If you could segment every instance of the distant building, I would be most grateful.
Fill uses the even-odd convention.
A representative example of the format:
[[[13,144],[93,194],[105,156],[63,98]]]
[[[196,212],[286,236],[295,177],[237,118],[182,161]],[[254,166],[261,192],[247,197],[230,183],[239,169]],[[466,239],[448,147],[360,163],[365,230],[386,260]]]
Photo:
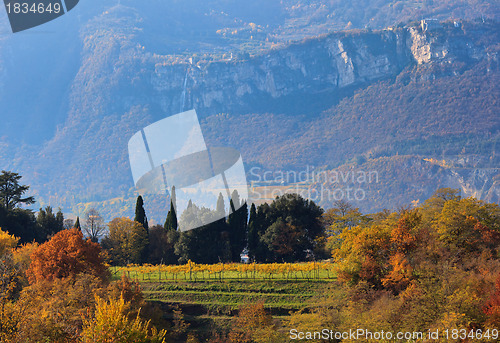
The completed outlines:
[[[438,19],[424,19],[422,20],[421,21],[421,27],[423,32],[429,31],[441,28],[442,27]]]
[[[248,253],[248,249],[245,248],[240,255],[241,261],[243,263],[249,263],[250,261]]]

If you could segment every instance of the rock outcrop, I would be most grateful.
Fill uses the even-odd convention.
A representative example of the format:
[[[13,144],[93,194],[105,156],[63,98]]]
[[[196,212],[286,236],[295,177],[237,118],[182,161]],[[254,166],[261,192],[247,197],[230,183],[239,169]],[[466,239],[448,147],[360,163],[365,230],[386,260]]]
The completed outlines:
[[[486,25],[479,29],[467,31],[462,23],[448,23],[432,30],[424,31],[421,27],[397,28],[374,32],[338,33],[297,43],[282,49],[272,51],[268,54],[244,60],[221,61],[204,64],[180,64],[167,66],[161,65],[156,67],[152,77],[152,83],[164,113],[175,113],[184,108],[195,108],[203,114],[244,111],[250,107],[255,108],[255,102],[271,102],[296,95],[315,94],[323,92],[336,92],[348,87],[356,87],[378,80],[395,76],[404,68],[413,63],[419,65],[433,63],[449,64],[456,61],[471,62],[486,58],[495,59],[497,55],[491,55],[487,50],[482,39],[482,34],[498,34],[498,25]]]

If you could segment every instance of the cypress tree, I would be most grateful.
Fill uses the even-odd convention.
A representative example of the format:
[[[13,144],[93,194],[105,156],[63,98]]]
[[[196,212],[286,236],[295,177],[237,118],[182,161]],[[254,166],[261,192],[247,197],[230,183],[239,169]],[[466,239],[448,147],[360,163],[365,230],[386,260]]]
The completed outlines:
[[[248,225],[247,239],[248,245],[248,254],[251,261],[255,261],[259,237],[258,235],[257,220],[257,212],[256,207],[253,202],[250,209],[250,215]]]
[[[248,211],[247,204],[245,203],[241,205],[238,192],[236,190],[231,194],[230,207],[232,212],[228,218],[228,224],[231,252],[233,262],[240,262],[240,255],[246,244],[247,227]]]
[[[80,230],[81,232],[81,227],[79,217],[77,217],[77,219],[74,225],[74,228],[76,228]]]
[[[143,199],[140,194],[137,199],[135,212],[135,216],[134,220],[142,225],[142,231],[137,233],[138,237],[138,243],[139,241],[141,246],[142,244],[144,247],[141,252],[141,256],[140,258],[142,263],[146,263],[148,259],[149,247],[149,231],[147,217],[144,208],[144,203]]]
[[[221,192],[219,194],[216,207],[216,212],[219,217],[225,217],[226,215],[224,199]]]
[[[173,203],[173,201],[171,201],[170,209],[168,212],[166,220],[164,226],[165,230],[170,231],[170,230],[177,231],[178,226],[176,213],[175,210]]]
[[[137,199],[135,212],[135,216],[134,221],[136,221],[140,223],[144,226],[145,229],[148,229],[148,226],[146,214],[144,208],[144,204],[143,199],[141,195],[139,195]]]

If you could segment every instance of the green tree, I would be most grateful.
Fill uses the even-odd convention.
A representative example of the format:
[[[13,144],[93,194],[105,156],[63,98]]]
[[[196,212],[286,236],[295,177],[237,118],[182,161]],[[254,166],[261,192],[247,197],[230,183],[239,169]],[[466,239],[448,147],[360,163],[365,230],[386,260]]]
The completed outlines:
[[[34,214],[31,210],[19,208],[19,204],[33,204],[35,201],[33,197],[24,197],[24,194],[29,190],[29,186],[18,184],[22,177],[17,173],[2,171],[0,175],[0,227],[12,234],[20,238],[21,244],[35,240],[44,240],[45,238],[40,235]]]
[[[324,236],[324,227],[321,219],[324,210],[318,206],[312,201],[305,199],[299,195],[295,194],[286,194],[278,197],[269,205],[263,205],[259,206],[258,216],[263,233],[260,234],[260,240],[263,244],[260,248],[266,248],[267,250],[265,259],[270,262],[279,256],[285,256],[281,254],[276,255],[276,252],[283,252],[291,250],[286,245],[292,244],[289,239],[280,241],[280,237],[295,237],[293,243],[293,260],[298,261],[304,261],[308,255],[313,253],[317,244],[317,240]],[[276,244],[281,244],[281,246],[276,246]]]
[[[184,263],[190,260],[197,263],[217,263],[223,261],[231,261],[231,253],[228,228],[225,218],[215,219],[219,218],[224,205],[223,200],[218,205],[219,212],[208,209],[204,207],[199,207],[191,202],[181,216],[180,223],[181,228],[185,227],[196,228],[180,233],[179,240],[175,247],[176,254],[179,255],[179,262]],[[210,223],[204,225],[202,223]]]
[[[171,201],[170,205],[170,209],[168,212],[166,220],[164,225],[164,229],[168,231],[173,230],[173,231],[177,231],[178,225],[176,213],[173,201]]]
[[[143,199],[141,195],[139,195],[136,202],[135,215],[134,221],[141,223],[144,227],[146,229],[148,229],[147,217],[145,212]]]
[[[262,238],[263,243],[265,243],[269,252],[269,261],[290,262],[298,261],[304,259],[304,251],[303,251],[305,236],[305,232],[294,226],[288,222],[285,222],[282,218],[278,218],[266,231]]]
[[[247,242],[248,254],[251,261],[255,261],[257,252],[256,252],[259,241],[259,238],[257,224],[257,212],[256,207],[254,203],[252,203],[250,208],[250,212],[248,225],[247,238]]]
[[[76,228],[80,230],[81,232],[81,226],[79,217],[78,216],[74,225],[74,228]]]
[[[34,197],[31,196],[23,198],[23,195],[29,190],[29,186],[24,185],[20,185],[19,182],[22,177],[18,173],[10,172],[3,170],[0,175],[0,205],[4,207],[6,210],[10,210],[14,208],[20,204],[32,204],[35,202]]]
[[[46,240],[46,237],[40,232],[40,228],[36,221],[36,218],[33,211],[27,209],[15,208],[8,211],[0,205],[0,227],[12,234],[20,238],[20,243],[26,243],[35,240],[42,242]]]
[[[149,236],[149,227],[147,217],[145,212],[143,198],[139,195],[137,199],[135,213],[135,217],[134,221],[141,223],[143,227],[143,229],[140,235],[147,243],[143,250],[141,257],[141,262],[146,263],[148,258],[149,244],[150,241]]]
[[[43,209],[40,209],[37,215],[36,221],[39,226],[39,233],[42,239],[42,240],[46,240],[50,237],[64,229],[64,217],[60,209],[58,211],[55,215],[53,212],[53,210],[49,205]]]
[[[160,225],[156,225],[151,227],[149,231],[149,235],[150,241],[148,249],[148,263],[153,264],[176,264],[178,260],[178,256],[175,253],[175,245],[179,238],[179,232],[175,230],[166,230]]]
[[[230,206],[232,213],[228,216],[228,220],[229,240],[231,252],[232,260],[234,262],[240,262],[240,255],[246,245],[247,228],[248,212],[248,208],[246,203],[241,204],[238,193],[236,190],[232,194],[230,202]]]

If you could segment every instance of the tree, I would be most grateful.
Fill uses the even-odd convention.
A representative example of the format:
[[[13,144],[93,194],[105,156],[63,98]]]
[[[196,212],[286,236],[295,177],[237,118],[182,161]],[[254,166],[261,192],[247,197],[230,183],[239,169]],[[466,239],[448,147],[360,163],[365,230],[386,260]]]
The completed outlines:
[[[144,204],[143,199],[141,195],[139,195],[136,202],[135,216],[134,221],[141,223],[144,227],[146,229],[148,229],[147,218],[144,207]]]
[[[269,256],[271,261],[292,262],[304,259],[304,253],[303,246],[306,239],[304,230],[301,230],[288,222],[285,222],[282,218],[278,218],[266,231],[261,239],[266,244],[270,254]]]
[[[440,213],[443,208],[445,203],[450,200],[459,201],[461,200],[460,191],[457,189],[445,188],[441,188],[436,191],[431,197],[424,202],[423,207],[424,211],[422,213],[424,217],[424,220],[428,221],[432,218],[434,218]]]
[[[64,219],[63,222],[63,228],[66,229],[70,229],[75,227],[75,221],[72,219]]]
[[[85,217],[85,223],[83,227],[83,231],[87,237],[88,237],[94,242],[98,242],[101,237],[103,236],[106,230],[103,219],[97,210],[92,208],[86,212]]]
[[[43,209],[40,209],[37,215],[37,224],[40,226],[39,233],[43,241],[47,240],[50,237],[56,233],[64,229],[64,217],[60,209],[58,211],[55,215],[52,209],[49,205]]]
[[[79,217],[78,216],[74,225],[74,228],[76,228],[80,230],[81,232],[81,226]]]
[[[148,243],[148,238],[145,233],[145,230],[142,224],[125,217],[113,219],[108,225],[109,229],[109,235],[103,239],[102,243],[103,247],[107,250],[111,258],[112,263],[116,265],[125,265],[129,263],[133,263],[137,264],[141,263]]]
[[[6,253],[10,253],[10,252],[13,248],[17,247],[19,240],[20,239],[16,237],[7,233],[0,228],[0,257],[5,255]]]
[[[173,230],[173,231],[177,231],[178,225],[176,213],[172,199],[170,205],[170,209],[168,212],[166,220],[164,225],[164,229],[168,231]]]
[[[143,322],[138,315],[135,320],[130,320],[125,313],[126,304],[122,296],[119,300],[111,299],[108,301],[96,296],[96,308],[94,316],[85,318],[83,322],[82,339],[83,343],[105,342],[128,343],[161,343],[165,342],[166,331],[163,330],[159,332],[154,328],[150,328],[150,322]]]
[[[175,230],[165,230],[161,225],[156,225],[151,227],[149,231],[149,235],[150,241],[148,255],[148,263],[155,264],[176,264],[178,260],[178,257],[175,253],[175,244],[179,237],[179,232]]]
[[[141,256],[140,263],[144,263],[148,260],[149,231],[149,227],[147,217],[144,208],[144,204],[142,196],[139,195],[137,199],[135,212],[135,216],[134,221],[140,223],[143,227],[142,231],[139,236],[143,237],[146,241],[146,245],[142,251]]]
[[[228,217],[227,223],[229,234],[229,240],[231,252],[232,260],[234,262],[240,262],[240,255],[246,245],[247,228],[248,212],[248,208],[246,203],[240,204],[239,196],[236,190],[231,194],[230,206],[232,213]]]
[[[224,198],[222,195],[222,193],[219,193],[219,194],[216,207],[216,215],[219,217],[226,217],[226,213],[225,206]]]
[[[332,235],[338,235],[345,229],[350,229],[355,226],[364,224],[368,222],[368,218],[362,215],[358,207],[356,208],[346,201],[342,200],[334,202],[334,207],[330,209],[323,214],[323,221],[327,234]]]
[[[284,245],[290,244],[290,240],[280,241],[280,237],[296,237],[293,246],[293,258],[298,261],[306,260],[304,259],[315,250],[317,239],[324,236],[324,228],[321,219],[324,210],[311,201],[303,198],[299,195],[295,194],[287,194],[278,197],[269,205],[261,205],[257,213],[257,217],[260,222],[259,225],[263,232],[260,235],[260,240],[267,251],[267,256],[264,258],[269,262],[276,258],[275,251],[289,251],[291,248]],[[277,223],[274,227],[270,227],[275,223]],[[275,244],[281,244],[280,248]],[[285,231],[290,229],[290,233]],[[274,248],[270,250],[272,245]]]
[[[497,250],[500,243],[500,207],[496,204],[487,204],[481,201],[471,198],[460,199],[454,198],[445,202],[440,213],[436,215],[437,219],[433,222],[440,242],[444,244],[445,248],[458,256],[465,258],[477,255],[486,249]]]
[[[0,175],[0,227],[12,234],[20,238],[21,243],[37,240],[44,239],[40,237],[39,228],[36,222],[35,217],[32,211],[28,209],[23,209],[18,206],[22,204],[33,204],[35,201],[33,197],[24,197],[24,194],[29,190],[29,186],[20,185],[19,181],[22,177],[17,173],[2,171]]]
[[[250,213],[248,225],[247,240],[248,255],[251,261],[255,261],[257,252],[256,252],[259,241],[259,238],[257,226],[257,212],[256,207],[254,203],[252,203],[250,209]]]
[[[265,203],[257,207],[257,212],[253,224],[255,232],[255,236],[257,237],[257,243],[255,249],[255,262],[264,262],[270,259],[270,252],[266,243],[262,241],[262,238],[265,233],[266,229],[272,224],[270,217],[271,209],[269,204]]]
[[[210,263],[227,262],[231,261],[231,250],[229,238],[228,225],[224,217],[220,218],[224,207],[223,198],[222,201],[218,201],[218,209],[215,211],[202,207],[201,208],[191,202],[181,216],[180,223],[180,228],[196,228],[188,231],[181,232],[178,240],[175,246],[175,251],[179,258],[179,262],[184,263],[190,260],[197,263]]]
[[[19,184],[19,180],[23,177],[18,174],[19,173],[10,172],[3,170],[0,175],[0,205],[4,207],[5,209],[10,210],[14,208],[20,204],[32,204],[35,202],[34,197],[31,196],[23,198],[23,195],[29,190],[29,186]]]
[[[101,255],[101,248],[98,244],[88,240],[84,240],[82,232],[77,229],[59,231],[47,242],[39,246],[31,255],[31,263],[27,273],[30,284],[44,280],[51,280],[70,277],[83,273],[90,274],[104,279],[108,277],[108,270]]]
[[[0,227],[12,234],[20,238],[20,243],[30,242],[34,240],[41,242],[46,240],[46,238],[40,230],[40,226],[36,223],[36,218],[33,211],[27,209],[15,208],[8,211],[0,205]]]
[[[239,308],[238,315],[233,318],[232,323],[232,328],[229,334],[229,342],[234,343],[250,343],[254,342],[258,343],[271,342],[276,342],[280,341],[280,335],[274,323],[271,315],[265,310],[263,301],[258,303],[246,305]]]
[[[500,324],[500,274],[497,279],[495,284],[495,288],[494,292],[483,307],[482,310],[486,314],[487,318],[487,323],[492,327],[498,327]]]

